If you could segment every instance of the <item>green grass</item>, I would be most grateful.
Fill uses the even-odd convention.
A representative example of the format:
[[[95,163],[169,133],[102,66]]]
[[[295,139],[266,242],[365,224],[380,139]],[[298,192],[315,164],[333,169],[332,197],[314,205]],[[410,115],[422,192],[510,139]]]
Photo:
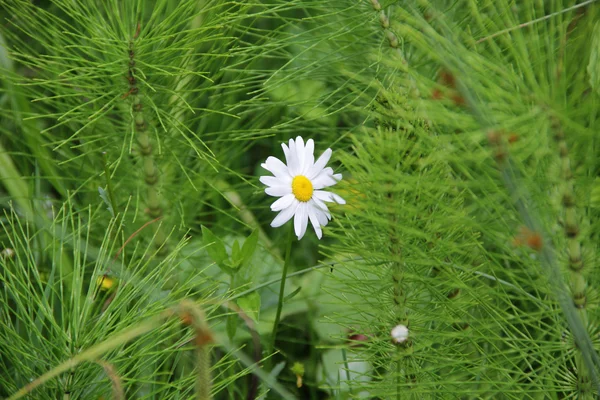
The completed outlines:
[[[596,1],[474,1],[365,1],[258,0],[50,1],[2,0],[0,4],[0,372],[0,398],[313,399],[453,399],[592,399],[600,395],[598,234],[600,227],[598,128],[600,10]],[[310,227],[304,239],[292,242],[285,292],[279,292],[289,227],[270,228],[274,213],[258,177],[267,173],[259,166],[269,156],[282,157],[281,143],[297,136],[314,139],[316,156],[329,147],[334,151],[330,165],[345,178],[332,189],[348,202],[330,207],[333,217],[319,242]],[[394,344],[389,333],[399,323],[409,327],[409,340]]]

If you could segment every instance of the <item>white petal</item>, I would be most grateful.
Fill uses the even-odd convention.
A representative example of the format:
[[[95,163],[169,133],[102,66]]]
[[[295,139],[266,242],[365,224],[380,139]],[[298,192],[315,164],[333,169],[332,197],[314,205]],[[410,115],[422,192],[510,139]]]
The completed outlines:
[[[312,206],[316,212],[317,219],[318,219],[320,224],[323,226],[327,225],[329,219],[331,219],[331,216],[327,207],[325,203],[313,197],[309,202],[309,206]]]
[[[334,193],[331,193],[332,198],[335,203],[342,205],[346,204],[346,201],[338,195]]]
[[[280,211],[290,206],[291,206],[294,201],[295,197],[293,194],[288,194],[284,196],[275,201],[271,206],[271,210],[274,211]]]
[[[305,160],[305,151],[303,138],[300,136],[298,136],[295,142],[296,152],[298,159],[298,168],[299,166],[298,174],[301,174],[304,168]]]
[[[314,190],[322,189],[326,187],[332,186],[338,183],[338,180],[335,179],[333,174],[326,174],[324,169],[324,171],[311,181]]]
[[[336,194],[330,192],[318,190],[313,191],[313,198],[314,198],[327,202],[335,202],[339,204],[346,204],[345,200]]]
[[[328,148],[325,151],[317,160],[312,167],[310,167],[307,173],[307,177],[312,180],[313,179],[321,172],[329,160],[332,154],[332,150]]]
[[[265,169],[274,174],[275,176],[280,178],[291,177],[290,172],[289,174],[288,168],[283,162],[275,157],[271,156],[267,158],[266,162],[260,165]]]
[[[330,214],[320,210],[315,210],[316,212],[316,216],[318,221],[321,226],[326,226],[331,218]]]
[[[261,183],[262,183],[268,186],[287,186],[291,184],[291,176],[287,179],[283,179],[275,177],[269,176],[261,176],[259,179]]]
[[[311,207],[309,204],[308,209],[308,216],[318,238],[319,239],[323,238],[322,237],[322,232],[321,225],[317,217],[317,213],[318,213],[322,212],[317,208],[313,206]]]
[[[283,150],[287,165],[291,164],[290,163],[290,155],[288,146],[284,143],[281,144]]]
[[[325,174],[333,177],[336,181],[340,181],[342,179],[342,175],[341,173],[335,174],[333,173],[333,169],[330,167],[328,167],[323,169],[321,174],[317,175],[317,177],[322,174]]]
[[[306,176],[308,172],[312,167],[314,163],[314,141],[310,138],[306,143],[304,154],[304,165],[302,169],[301,173]]]
[[[290,138],[289,143],[289,148],[283,143],[282,145],[286,158],[288,169],[291,176],[295,176],[299,174],[299,161],[297,155],[296,146],[294,140]]]
[[[268,187],[265,189],[265,193],[271,196],[277,197],[281,197],[292,193],[292,191],[291,186],[271,186],[273,187]]]
[[[296,212],[294,216],[294,229],[299,241],[305,234],[308,222],[307,207],[307,203],[301,202],[297,208]]]
[[[278,227],[284,224],[288,221],[293,217],[300,202],[296,201],[293,204],[287,208],[283,209],[275,218],[271,223],[272,228],[273,227]]]
[[[317,207],[318,208],[327,214],[329,214],[329,210],[326,204],[320,200],[313,196],[309,202],[314,202]]]

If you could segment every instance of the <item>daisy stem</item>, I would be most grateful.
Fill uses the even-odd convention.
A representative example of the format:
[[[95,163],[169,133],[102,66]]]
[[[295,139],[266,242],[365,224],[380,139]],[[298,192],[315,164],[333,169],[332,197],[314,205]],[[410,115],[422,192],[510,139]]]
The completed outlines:
[[[284,293],[288,267],[289,267],[291,250],[293,238],[293,225],[290,224],[287,242],[287,245],[281,279],[279,295],[276,314],[270,341],[269,346],[267,349],[267,355],[271,354],[274,351],[277,332],[282,310]]]

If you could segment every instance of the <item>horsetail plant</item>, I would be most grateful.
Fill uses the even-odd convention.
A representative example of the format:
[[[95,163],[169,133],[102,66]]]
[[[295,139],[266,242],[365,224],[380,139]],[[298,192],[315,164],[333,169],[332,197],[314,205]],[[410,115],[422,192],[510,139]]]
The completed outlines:
[[[598,244],[600,228],[598,142],[600,79],[600,9],[596,0],[449,1],[343,0],[326,2],[311,0],[52,1],[0,0],[0,397],[170,399],[304,398],[311,399],[531,399],[598,398],[600,382]],[[326,165],[333,153],[345,179]],[[323,142],[332,148],[315,161],[313,153]],[[285,163],[274,159],[284,141]],[[335,195],[321,190],[335,184]]]

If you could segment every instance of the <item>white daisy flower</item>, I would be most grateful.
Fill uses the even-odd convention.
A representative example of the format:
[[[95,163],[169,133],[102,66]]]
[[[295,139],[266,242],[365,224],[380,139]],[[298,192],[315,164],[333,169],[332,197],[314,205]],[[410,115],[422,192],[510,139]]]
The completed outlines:
[[[332,167],[325,167],[331,156],[333,150],[327,149],[315,163],[314,158],[314,143],[311,138],[305,144],[303,138],[299,136],[295,140],[289,139],[289,147],[283,142],[282,146],[287,164],[271,156],[261,166],[275,176],[261,176],[259,181],[268,186],[265,190],[266,194],[280,198],[271,205],[272,211],[280,212],[271,223],[271,227],[279,227],[294,217],[294,229],[299,241],[304,236],[309,219],[318,238],[322,238],[322,231],[321,226],[325,226],[332,217],[324,202],[335,202],[339,204],[345,204],[345,200],[333,193],[321,190],[326,187],[335,185],[342,178],[342,174],[334,174]]]

